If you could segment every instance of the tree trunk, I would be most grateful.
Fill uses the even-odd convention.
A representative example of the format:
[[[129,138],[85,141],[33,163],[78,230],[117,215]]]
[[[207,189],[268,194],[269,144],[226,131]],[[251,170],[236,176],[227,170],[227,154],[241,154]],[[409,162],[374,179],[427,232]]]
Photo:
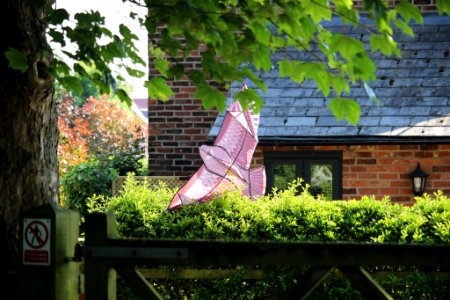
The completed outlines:
[[[20,213],[27,210],[52,201],[58,202],[58,182],[57,149],[58,135],[56,109],[56,105],[53,99],[54,80],[46,71],[52,60],[50,48],[47,43],[45,33],[46,25],[43,19],[43,9],[28,7],[26,3],[36,3],[40,1],[5,0],[0,11],[0,21],[2,32],[2,40],[0,50],[0,272],[12,272],[16,271],[20,261],[19,252],[19,223]],[[29,66],[28,70],[24,73],[10,68],[4,54],[10,46],[26,54]]]

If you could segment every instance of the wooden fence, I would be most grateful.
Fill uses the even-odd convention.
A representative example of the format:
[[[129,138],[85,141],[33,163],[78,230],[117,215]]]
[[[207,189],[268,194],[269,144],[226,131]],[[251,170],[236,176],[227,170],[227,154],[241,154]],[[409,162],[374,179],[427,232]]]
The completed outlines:
[[[179,273],[189,278],[217,278],[230,275],[234,270],[211,270],[205,268],[228,266],[233,269],[239,266],[253,267],[282,266],[310,266],[305,281],[300,282],[285,294],[283,299],[306,299],[322,281],[336,269],[346,276],[362,294],[365,299],[393,299],[372,277],[364,268],[374,266],[404,266],[424,267],[431,271],[440,268],[439,274],[447,281],[450,268],[450,245],[396,244],[335,242],[309,242],[231,241],[202,241],[123,239],[117,239],[115,216],[109,214],[96,213],[86,216],[86,242],[80,253],[84,257],[85,287],[85,300],[115,299],[115,286],[116,272],[125,280],[137,295],[144,299],[163,299],[145,277],[172,278],[171,274],[157,271],[158,266],[176,266],[184,270]],[[261,272],[251,271],[244,276],[254,279],[260,278]],[[153,270],[138,270],[139,265],[154,266]],[[206,270],[191,270],[189,266],[203,266]]]

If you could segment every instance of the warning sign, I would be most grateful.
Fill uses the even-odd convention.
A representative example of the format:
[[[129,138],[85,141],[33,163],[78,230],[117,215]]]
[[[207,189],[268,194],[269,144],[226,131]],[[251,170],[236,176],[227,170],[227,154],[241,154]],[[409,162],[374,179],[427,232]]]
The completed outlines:
[[[35,219],[25,218],[23,226],[24,230],[23,235],[23,263],[30,265],[50,265],[50,241],[51,219]]]

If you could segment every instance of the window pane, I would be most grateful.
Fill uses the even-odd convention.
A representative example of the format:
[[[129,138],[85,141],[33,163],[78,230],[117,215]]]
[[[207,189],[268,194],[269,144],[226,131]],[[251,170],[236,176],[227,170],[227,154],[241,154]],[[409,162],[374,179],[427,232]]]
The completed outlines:
[[[286,189],[291,182],[296,179],[296,168],[295,164],[291,163],[293,164],[278,164],[274,166],[274,186],[278,189]]]
[[[311,178],[310,187],[311,185],[310,191],[312,195],[317,195],[321,194],[328,200],[333,200],[332,180],[333,168],[331,164],[318,164],[312,163],[310,169]]]

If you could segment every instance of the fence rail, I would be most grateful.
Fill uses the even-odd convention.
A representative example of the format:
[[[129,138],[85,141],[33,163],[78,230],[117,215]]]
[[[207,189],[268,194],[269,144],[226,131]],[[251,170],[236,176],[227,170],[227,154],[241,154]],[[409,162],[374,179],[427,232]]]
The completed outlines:
[[[155,268],[159,266],[176,266],[188,270],[193,267],[216,268],[244,266],[252,267],[281,266],[310,266],[306,279],[284,295],[286,299],[304,299],[329,275],[337,269],[349,279],[366,299],[392,299],[364,268],[372,266],[383,266],[422,267],[436,275],[436,267],[447,277],[450,270],[450,245],[396,244],[333,242],[296,242],[258,241],[198,241],[168,240],[117,239],[114,215],[92,214],[86,218],[86,246],[81,250],[85,261],[86,299],[109,299],[114,287],[114,270],[119,273],[138,295],[146,299],[163,299],[145,278],[152,277],[151,272],[141,271],[136,267],[142,265]],[[203,270],[190,271],[189,275],[192,279],[196,272],[201,279]],[[162,272],[156,272],[158,278],[172,278],[170,274],[165,277]],[[253,276],[262,276],[257,271]]]

